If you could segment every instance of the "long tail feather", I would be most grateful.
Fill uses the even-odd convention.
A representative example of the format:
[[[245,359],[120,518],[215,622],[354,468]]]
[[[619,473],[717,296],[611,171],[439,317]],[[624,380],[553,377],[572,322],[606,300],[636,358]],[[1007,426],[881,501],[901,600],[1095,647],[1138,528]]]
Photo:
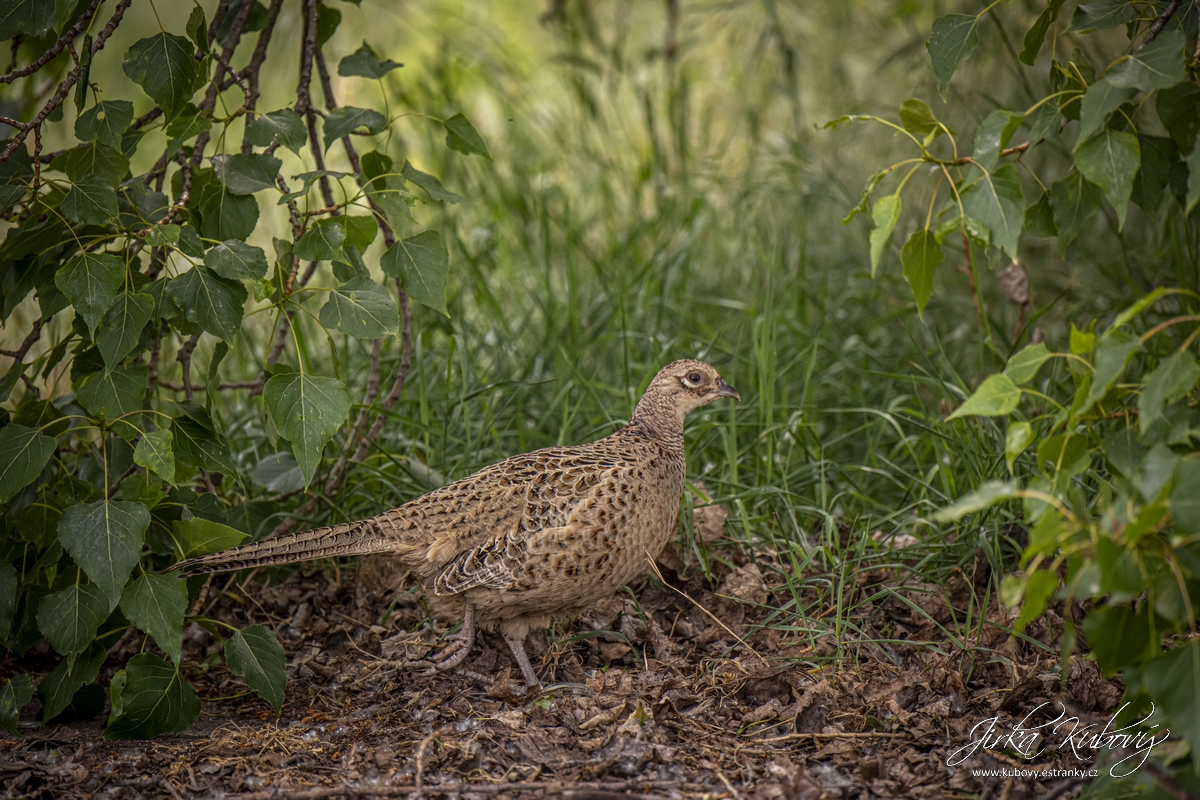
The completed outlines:
[[[181,561],[169,567],[166,571],[183,571],[189,575],[201,574],[264,566],[278,565],[333,557],[388,552],[395,543],[382,536],[374,520],[365,520],[289,534],[275,538]]]

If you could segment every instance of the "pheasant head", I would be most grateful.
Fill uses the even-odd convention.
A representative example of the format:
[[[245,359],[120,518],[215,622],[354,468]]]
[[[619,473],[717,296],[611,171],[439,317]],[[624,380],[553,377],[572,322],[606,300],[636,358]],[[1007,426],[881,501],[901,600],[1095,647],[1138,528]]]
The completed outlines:
[[[696,360],[680,360],[663,367],[651,382],[635,410],[631,423],[638,421],[660,428],[666,423],[681,430],[684,419],[688,413],[718,399],[729,398],[740,400],[740,394],[724,380],[715,368],[704,362]]]

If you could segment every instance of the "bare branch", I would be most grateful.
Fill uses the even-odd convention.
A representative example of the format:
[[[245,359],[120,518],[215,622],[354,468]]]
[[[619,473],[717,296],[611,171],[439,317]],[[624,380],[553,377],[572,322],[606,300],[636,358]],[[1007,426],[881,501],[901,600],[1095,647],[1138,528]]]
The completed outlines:
[[[16,351],[0,350],[0,355],[11,357],[18,363],[22,362],[33,344],[39,340],[41,335],[43,323],[42,319],[36,319],[30,332],[23,341]]]
[[[64,80],[56,93],[43,107],[30,123],[25,123],[0,154],[0,162],[6,161],[13,151],[23,143],[32,129],[39,128],[50,114],[64,102],[70,90],[78,80],[79,70],[78,65]],[[120,0],[109,21],[96,37],[91,50],[93,56],[99,52],[120,23],[124,13],[133,0]]]
[[[0,83],[9,84],[18,79],[34,73],[62,52],[88,25],[102,0],[93,0],[88,7],[72,27],[65,32],[55,44],[37,59],[22,69],[12,69],[6,74],[0,77]],[[19,37],[13,40],[13,62],[15,66]]]

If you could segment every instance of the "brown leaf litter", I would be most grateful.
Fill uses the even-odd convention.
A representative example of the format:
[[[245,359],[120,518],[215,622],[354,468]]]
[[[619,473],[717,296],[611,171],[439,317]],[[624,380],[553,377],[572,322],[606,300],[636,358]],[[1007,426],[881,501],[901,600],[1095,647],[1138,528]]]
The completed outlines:
[[[772,615],[772,609],[796,606],[782,576],[786,565],[767,551],[749,559],[728,547],[713,564],[712,584],[679,552],[659,561],[663,583],[652,580],[589,610],[578,623],[530,640],[532,659],[547,688],[544,697],[527,698],[503,640],[484,634],[461,669],[426,679],[403,667],[438,646],[447,629],[426,617],[419,592],[400,586],[380,562],[367,560],[356,570],[306,568],[267,583],[225,577],[215,584],[204,613],[238,627],[266,622],[281,636],[288,658],[287,700],[279,718],[224,667],[215,638],[195,624],[185,632],[184,674],[206,701],[200,720],[184,734],[147,741],[103,741],[101,719],[41,728],[32,720],[37,701],[25,710],[19,736],[0,735],[0,797],[179,798],[230,796],[298,800],[329,797],[576,798],[731,798],[735,800],[811,800],[858,797],[1039,797],[1068,786],[1052,780],[974,777],[972,768],[1081,768],[1069,752],[1046,752],[1031,765],[1009,751],[980,751],[959,767],[946,766],[949,755],[969,742],[974,725],[991,717],[1019,719],[1041,702],[1062,700],[1073,713],[1106,719],[1122,691],[1083,656],[1073,656],[1064,685],[1054,655],[987,625],[971,630],[966,650],[949,637],[977,587],[957,575],[944,587],[900,582],[884,570],[865,576],[843,599],[851,604],[872,593],[837,641],[829,609],[802,593],[806,616]],[[48,672],[54,661],[36,649],[0,663],[0,678],[22,671]],[[1060,605],[1031,628],[1031,636],[1057,644],[1063,627]],[[119,642],[100,677],[107,684],[117,664],[143,647],[140,635]],[[724,519],[705,511],[705,545],[716,545]],[[987,618],[998,625],[1011,624],[1011,615],[992,605]]]

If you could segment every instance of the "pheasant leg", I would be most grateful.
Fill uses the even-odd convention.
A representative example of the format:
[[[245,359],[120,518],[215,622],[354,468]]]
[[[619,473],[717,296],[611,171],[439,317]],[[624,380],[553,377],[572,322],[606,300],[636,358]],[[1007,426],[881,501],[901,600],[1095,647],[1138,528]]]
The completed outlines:
[[[526,653],[523,639],[505,631],[504,637],[517,661],[526,684],[526,691],[540,690],[541,684],[535,673]]]
[[[473,603],[467,602],[465,608],[463,626],[460,632],[451,636],[448,645],[427,660],[432,666],[422,674],[426,676],[430,676],[456,667],[464,661],[470,652],[475,636],[475,625],[474,621],[475,607]]]

